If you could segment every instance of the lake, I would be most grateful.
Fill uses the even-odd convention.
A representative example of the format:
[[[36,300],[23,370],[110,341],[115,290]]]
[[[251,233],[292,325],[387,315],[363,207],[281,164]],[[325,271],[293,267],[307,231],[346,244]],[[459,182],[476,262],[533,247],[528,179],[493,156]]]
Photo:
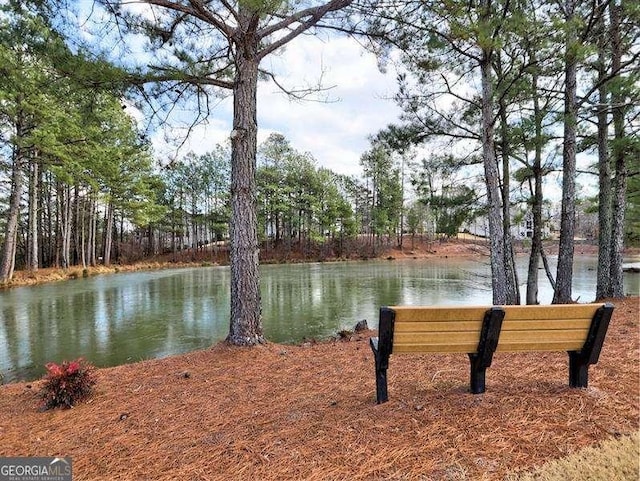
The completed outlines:
[[[33,379],[43,375],[44,364],[83,357],[97,366],[110,366],[205,348],[227,336],[229,317],[229,267],[197,267],[178,269],[116,274],[0,291],[0,378],[4,382]],[[268,340],[280,343],[296,343],[309,339],[324,339],[343,329],[352,329],[357,321],[366,319],[370,327],[377,328],[377,312],[381,305],[408,304],[420,305],[475,304],[492,304],[488,262],[439,258],[384,261],[267,265],[261,267],[261,290],[265,333]],[[581,302],[592,302],[595,296],[595,257],[577,257],[574,266],[573,297]],[[636,295],[640,292],[640,276],[629,272],[625,277],[625,292]],[[540,302],[551,303],[552,291],[541,269]],[[526,259],[519,268],[521,283],[526,281]]]

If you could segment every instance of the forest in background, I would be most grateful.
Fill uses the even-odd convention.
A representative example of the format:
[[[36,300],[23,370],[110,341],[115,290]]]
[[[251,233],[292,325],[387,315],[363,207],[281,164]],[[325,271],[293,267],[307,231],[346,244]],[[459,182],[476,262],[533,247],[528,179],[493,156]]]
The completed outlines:
[[[370,249],[401,242],[403,234],[453,235],[476,218],[493,219],[492,206],[499,206],[505,251],[501,256],[508,260],[512,224],[528,216],[532,224],[532,258],[539,259],[545,227],[557,222],[555,229],[581,237],[575,221],[590,212],[598,218],[589,234],[600,243],[603,275],[610,271],[615,235],[633,244],[639,240],[638,119],[638,7],[628,2],[593,2],[579,6],[571,2],[520,2],[489,5],[475,17],[464,1],[442,5],[408,2],[388,3],[366,2],[350,5],[355,11],[374,13],[366,32],[345,24],[352,34],[367,35],[382,61],[392,47],[400,52],[402,66],[397,100],[405,112],[402,125],[392,125],[371,139],[371,148],[361,156],[362,177],[346,177],[317,166],[311,153],[299,153],[282,135],[274,134],[258,148],[256,178],[257,235],[263,249],[278,247],[303,252],[323,252],[335,257],[348,256],[353,249]],[[193,89],[197,82],[173,78],[163,91],[145,89],[146,82],[110,62],[71,46],[34,2],[11,2],[2,5],[0,120],[2,124],[0,152],[0,281],[7,282],[14,270],[130,262],[168,253],[211,246],[230,239],[232,146],[216,146],[205,155],[190,154],[170,162],[156,158],[147,136],[130,114],[128,97],[153,96],[168,102],[180,88]],[[576,190],[575,152],[590,153],[594,161],[587,171],[598,179],[599,196],[585,199]],[[542,194],[546,175],[560,172],[564,180],[561,210]],[[493,191],[487,189],[487,147],[494,170]],[[568,59],[578,86],[567,92]],[[573,135],[573,163],[567,163],[567,135]],[[486,94],[491,93],[491,115],[486,114]],[[567,99],[573,99],[571,119],[567,117]],[[147,31],[153,44],[161,32]]]

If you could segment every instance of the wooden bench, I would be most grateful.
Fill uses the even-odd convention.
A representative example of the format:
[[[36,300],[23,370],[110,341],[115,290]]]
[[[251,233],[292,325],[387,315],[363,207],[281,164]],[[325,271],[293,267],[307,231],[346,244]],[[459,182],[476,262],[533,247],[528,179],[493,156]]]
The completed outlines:
[[[494,352],[527,351],[567,351],[569,355],[569,386],[587,388],[589,365],[597,363],[614,307],[608,304],[590,304],[472,307],[464,306],[452,307],[419,307],[403,306],[381,307],[379,319],[379,336],[370,340],[375,359],[377,403],[388,401],[387,384],[387,371],[391,354],[431,353],[467,353],[470,360],[470,391],[475,394],[483,393],[485,389],[485,371],[491,364]]]

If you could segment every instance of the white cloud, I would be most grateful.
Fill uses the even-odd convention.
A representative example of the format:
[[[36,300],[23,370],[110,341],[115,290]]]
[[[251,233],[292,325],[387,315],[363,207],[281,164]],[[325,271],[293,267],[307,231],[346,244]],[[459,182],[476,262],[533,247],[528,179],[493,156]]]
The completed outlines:
[[[290,101],[272,82],[259,86],[258,115],[259,127],[281,132],[290,140],[295,149],[312,153],[321,165],[343,174],[356,174],[360,172],[359,157],[368,147],[368,137],[390,123],[397,121],[399,110],[391,98],[396,89],[395,78],[392,74],[380,74],[375,56],[367,52],[353,39],[341,37],[328,40],[315,37],[302,37],[293,41],[283,54],[267,60],[266,66],[280,73],[279,82],[293,89],[312,85],[321,79],[324,88],[333,87],[327,92],[330,102]]]

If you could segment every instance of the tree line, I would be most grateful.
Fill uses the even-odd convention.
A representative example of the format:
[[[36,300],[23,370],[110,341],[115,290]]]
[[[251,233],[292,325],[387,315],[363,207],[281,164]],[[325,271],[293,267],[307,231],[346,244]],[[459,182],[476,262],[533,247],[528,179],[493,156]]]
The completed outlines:
[[[219,146],[201,156],[192,153],[159,169],[147,139],[130,114],[122,91],[86,82],[86,76],[118,76],[108,65],[74,54],[44,18],[18,3],[2,7],[0,47],[3,81],[1,92],[2,152],[0,167],[0,211],[0,283],[10,280],[16,267],[33,271],[49,267],[91,266],[138,260],[160,254],[197,249],[229,238],[230,222],[231,153],[228,146]],[[286,250],[324,249],[324,256],[341,256],[360,232],[380,237],[399,228],[397,224],[367,227],[385,203],[372,179],[372,194],[359,179],[342,176],[317,166],[311,154],[297,152],[282,135],[274,134],[260,147],[257,177],[259,236],[266,249],[281,246]],[[76,77],[68,74],[73,68],[84,73]],[[373,170],[375,162],[367,161],[368,168]]]
[[[69,68],[102,71],[106,66],[99,62],[91,62],[79,55],[72,54],[61,38],[50,28],[41,16],[30,14],[20,3],[2,7],[0,21],[0,61],[3,81],[0,90],[0,170],[2,209],[0,244],[0,283],[11,279],[15,267],[37,270],[39,266],[67,268],[71,265],[96,265],[99,256],[108,265],[112,251],[112,240],[123,234],[123,224],[119,230],[116,220],[126,218],[139,224],[153,218],[156,207],[153,201],[154,182],[153,161],[148,145],[142,138],[131,117],[123,113],[123,101],[116,93],[93,88],[76,82],[68,73]]]
[[[558,264],[555,274],[546,269],[554,288],[554,303],[570,303],[576,215],[578,162],[580,154],[590,154],[598,159],[586,168],[598,176],[598,209],[599,241],[597,297],[622,296],[622,256],[629,179],[638,174],[638,101],[639,9],[633,1],[527,1],[434,2],[410,1],[380,2],[369,29],[380,52],[399,50],[404,71],[400,73],[398,100],[404,111],[403,125],[390,127],[387,133],[402,150],[408,145],[429,145],[433,150],[444,147],[453,154],[449,165],[468,166],[476,163],[482,168],[484,180],[482,196],[490,233],[494,304],[514,304],[521,303],[510,232],[511,210],[516,202],[525,202],[533,214],[533,236],[527,280],[526,303],[537,303],[538,267],[544,256],[542,238],[545,176],[560,170],[562,181],[562,204]],[[457,186],[460,201],[475,199],[464,186]],[[428,161],[436,172],[443,159],[435,157]]]
[[[494,304],[520,303],[511,227],[512,209],[519,203],[532,213],[533,232],[525,302],[537,303],[538,265],[542,261],[555,288],[554,303],[570,302],[579,170],[586,169],[598,176],[598,298],[622,295],[622,251],[626,234],[637,237],[638,107],[638,7],[630,1],[456,1],[332,0],[326,3],[157,1],[138,1],[144,9],[129,8],[124,2],[105,0],[93,4],[98,20],[83,16],[84,36],[68,20],[84,13],[61,0],[26,2],[7,1],[2,7],[2,86],[0,94],[3,217],[0,280],[9,280],[16,265],[29,267],[110,262],[129,241],[150,254],[167,249],[199,248],[229,235],[232,297],[229,341],[238,344],[262,343],[257,266],[260,241],[268,248],[322,244],[340,252],[349,238],[365,238],[374,251],[395,236],[401,245],[404,230],[414,233],[427,222],[437,231],[450,232],[479,212],[488,220]],[[297,153],[282,136],[271,136],[258,150],[256,112],[258,79],[275,78],[260,62],[302,33],[326,27],[365,38],[382,63],[395,61],[399,66],[397,103],[403,108],[402,125],[391,125],[371,139],[371,148],[361,156],[362,179],[346,178],[316,166],[310,154]],[[157,172],[148,141],[127,112],[127,97],[156,119],[181,102],[194,101],[196,120],[208,117],[211,100],[225,91],[234,96],[234,116],[229,146],[218,147],[203,156],[190,155]],[[562,202],[559,261],[555,274],[548,268],[542,242],[545,181],[556,172],[561,176]],[[91,36],[101,34],[124,50],[134,37],[147,39],[144,66],[101,50]],[[406,209],[406,184],[415,186],[419,202]],[[584,167],[579,156],[586,153],[598,160]]]

